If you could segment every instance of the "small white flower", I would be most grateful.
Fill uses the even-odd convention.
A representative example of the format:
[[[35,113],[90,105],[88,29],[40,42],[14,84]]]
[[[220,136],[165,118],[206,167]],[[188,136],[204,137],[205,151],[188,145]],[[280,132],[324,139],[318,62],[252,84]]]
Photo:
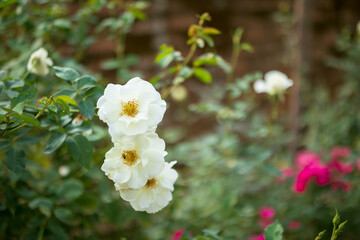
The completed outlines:
[[[60,176],[65,177],[70,173],[70,171],[69,167],[65,166],[60,166],[58,169],[58,171],[60,175]]]
[[[155,213],[159,211],[165,207],[172,199],[172,193],[171,193],[174,189],[174,183],[178,177],[176,170],[172,169],[172,166],[177,163],[174,161],[170,163],[166,162],[164,167],[161,173],[157,176],[153,178],[149,179],[143,187],[139,189],[123,189],[116,186],[117,190],[120,190],[120,195],[124,200],[129,201],[132,207],[137,211],[145,211],[148,213]]]
[[[254,85],[254,88],[255,92],[260,93],[267,93],[270,95],[275,95],[282,94],[285,90],[293,85],[293,81],[286,76],[285,74],[278,71],[270,71],[265,74],[264,79],[266,80],[257,80]]]
[[[32,73],[42,76],[44,76],[48,74],[49,73],[49,69],[48,66],[52,66],[53,65],[53,61],[49,58],[46,56],[48,56],[48,52],[44,48],[40,48],[31,55],[27,65],[27,70]]]
[[[148,179],[156,176],[162,171],[165,162],[164,158],[165,154],[165,143],[155,132],[150,132],[145,134],[134,136],[126,136],[116,139],[114,147],[107,152],[105,156],[105,160],[101,168],[109,178],[123,188],[139,188],[145,185]]]
[[[160,95],[150,83],[137,77],[130,80],[124,85],[120,85],[108,84],[104,91],[104,95],[100,97],[97,103],[99,118],[108,124],[112,137],[120,137],[123,135],[132,135],[141,134],[150,131],[154,131],[159,123],[162,119],[166,109],[166,102],[162,100]]]

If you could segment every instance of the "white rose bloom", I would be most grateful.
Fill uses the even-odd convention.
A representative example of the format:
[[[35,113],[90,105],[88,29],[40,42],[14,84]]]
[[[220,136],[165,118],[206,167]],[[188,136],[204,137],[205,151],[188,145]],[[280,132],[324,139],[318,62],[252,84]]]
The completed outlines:
[[[282,94],[285,90],[293,85],[293,81],[286,76],[285,74],[278,71],[270,71],[265,74],[264,79],[266,80],[257,80],[254,85],[254,88],[255,92],[260,93],[268,93],[269,95],[273,95]]]
[[[108,124],[110,132],[113,138],[120,137],[123,135],[132,135],[141,134],[150,131],[154,131],[159,123],[162,119],[166,108],[166,102],[162,100],[160,95],[150,83],[137,77],[130,80],[124,85],[120,85],[108,84],[104,91],[104,95],[100,97],[97,103],[99,118]]]
[[[124,188],[139,188],[145,185],[148,179],[152,178],[159,174],[162,170],[165,162],[164,158],[165,152],[165,143],[155,132],[151,132],[131,137],[125,136],[116,140],[114,147],[105,154],[105,160],[101,168],[109,178],[110,179]]]
[[[42,76],[44,76],[48,74],[49,73],[49,69],[48,66],[52,66],[53,65],[53,61],[49,58],[48,57],[48,52],[44,48],[40,48],[31,55],[27,65],[27,70],[32,73]]]
[[[171,193],[174,189],[173,185],[178,177],[178,173],[171,167],[177,162],[174,161],[170,163],[166,162],[162,171],[159,175],[153,178],[149,179],[143,187],[139,189],[124,189],[117,186],[116,187],[120,192],[120,196],[125,200],[130,202],[131,206],[137,211],[145,211],[148,213],[155,213],[159,211],[165,207],[172,199],[172,193]]]

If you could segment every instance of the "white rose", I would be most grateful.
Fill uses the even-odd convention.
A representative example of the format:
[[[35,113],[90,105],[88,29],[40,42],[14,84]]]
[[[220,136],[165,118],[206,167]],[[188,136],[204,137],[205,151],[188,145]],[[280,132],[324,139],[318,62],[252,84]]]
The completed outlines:
[[[155,213],[159,211],[165,207],[172,199],[172,193],[171,193],[174,189],[173,185],[178,177],[177,172],[171,167],[177,162],[174,161],[170,163],[166,162],[162,171],[159,175],[153,178],[149,179],[143,187],[139,189],[124,189],[117,187],[118,190],[120,190],[120,195],[124,200],[129,201],[132,207],[137,211],[145,211],[148,213]]]
[[[165,143],[155,132],[151,132],[131,137],[125,136],[122,138],[118,138],[114,144],[114,147],[105,154],[105,160],[101,168],[109,178],[110,179],[122,187],[139,188],[145,185],[148,179],[156,176],[162,171],[165,162],[164,158],[165,154]]]
[[[52,66],[53,65],[53,61],[49,58],[46,56],[48,56],[48,52],[44,48],[40,48],[31,55],[27,65],[27,70],[32,73],[42,76],[44,76],[48,74],[49,73],[49,69],[48,66]]]
[[[275,95],[282,94],[285,90],[293,85],[293,81],[286,76],[285,74],[278,71],[270,71],[265,74],[264,79],[266,80],[257,80],[254,85],[254,88],[255,92],[260,93],[264,93],[264,92],[270,95]]]
[[[124,85],[120,85],[108,84],[104,91],[104,95],[100,97],[97,103],[99,118],[108,124],[110,132],[113,138],[121,137],[123,135],[132,135],[141,134],[150,131],[154,131],[159,123],[162,119],[166,109],[166,102],[162,100],[160,95],[150,83],[137,77],[130,80]]]
[[[60,175],[60,176],[65,177],[70,173],[70,171],[69,167],[65,166],[60,166],[58,169],[58,171]]]

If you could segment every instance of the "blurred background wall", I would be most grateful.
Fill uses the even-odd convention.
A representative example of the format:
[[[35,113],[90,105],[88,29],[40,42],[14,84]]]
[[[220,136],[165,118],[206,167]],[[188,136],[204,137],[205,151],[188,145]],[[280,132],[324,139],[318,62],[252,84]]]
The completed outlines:
[[[303,15],[306,22],[305,37],[297,44],[295,24],[285,18],[287,14],[293,17],[298,10],[296,1],[262,0],[152,0],[150,6],[146,11],[148,16],[146,21],[137,22],[134,29],[126,40],[126,52],[138,54],[140,63],[135,66],[134,70],[142,73],[144,77],[148,79],[155,74],[157,69],[153,60],[161,43],[165,42],[186,54],[188,50],[186,43],[187,36],[186,31],[190,24],[198,22],[195,15],[207,11],[212,15],[211,25],[216,27],[222,31],[222,35],[215,37],[215,49],[228,60],[231,52],[231,35],[235,28],[242,27],[245,31],[244,40],[252,44],[255,52],[251,53],[242,52],[236,72],[240,75],[258,70],[265,72],[269,70],[276,69],[286,72],[291,75],[290,71],[292,63],[291,51],[302,45],[307,59],[306,67],[309,72],[312,82],[325,82],[333,85],[338,82],[338,76],[336,71],[325,66],[326,57],[336,54],[334,44],[339,34],[344,27],[354,31],[360,16],[360,1],[354,0],[306,0],[307,5]],[[115,56],[115,41],[104,39],[94,44],[88,51],[84,61],[96,71],[101,71],[100,65],[103,60]],[[115,71],[105,71],[104,73],[111,81],[115,81]],[[99,17],[106,17],[108,13],[104,12]]]

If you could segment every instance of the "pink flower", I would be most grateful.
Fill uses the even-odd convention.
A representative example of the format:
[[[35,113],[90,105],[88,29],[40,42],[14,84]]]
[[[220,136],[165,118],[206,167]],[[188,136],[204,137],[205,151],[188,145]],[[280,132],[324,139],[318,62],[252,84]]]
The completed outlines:
[[[275,215],[276,214],[276,210],[274,208],[270,207],[264,207],[260,209],[258,213],[261,218],[264,219],[272,219]]]
[[[294,220],[290,222],[288,226],[288,228],[293,230],[298,229],[301,225],[301,223],[299,221],[295,220]]]
[[[303,168],[309,166],[318,166],[323,164],[320,161],[320,157],[316,154],[312,152],[308,151],[302,151],[297,154],[295,161],[298,168]]]
[[[343,162],[343,160],[351,155],[351,151],[349,147],[341,147],[337,146],[339,147],[334,147],[331,152],[331,159],[328,165],[331,169],[337,172],[346,174],[352,172],[354,167],[352,163],[349,163]]]
[[[333,147],[331,153],[331,158],[334,159],[345,158],[350,156],[351,154],[351,149],[349,147],[345,147],[337,146],[335,147]]]
[[[337,159],[333,159],[328,165],[332,170],[337,171],[344,174],[352,172],[354,167],[352,163],[345,163]]]
[[[182,236],[185,232],[186,231],[182,229],[178,229],[174,231],[172,236],[172,240],[181,240]]]
[[[305,192],[307,184],[312,178],[315,178],[317,184],[321,186],[324,185],[328,184],[330,181],[330,173],[328,168],[326,167],[315,167],[307,166],[299,172],[294,183],[293,190],[299,193]]]
[[[259,234],[261,235],[252,236],[254,237],[249,238],[249,240],[265,240],[265,238],[264,234]]]

